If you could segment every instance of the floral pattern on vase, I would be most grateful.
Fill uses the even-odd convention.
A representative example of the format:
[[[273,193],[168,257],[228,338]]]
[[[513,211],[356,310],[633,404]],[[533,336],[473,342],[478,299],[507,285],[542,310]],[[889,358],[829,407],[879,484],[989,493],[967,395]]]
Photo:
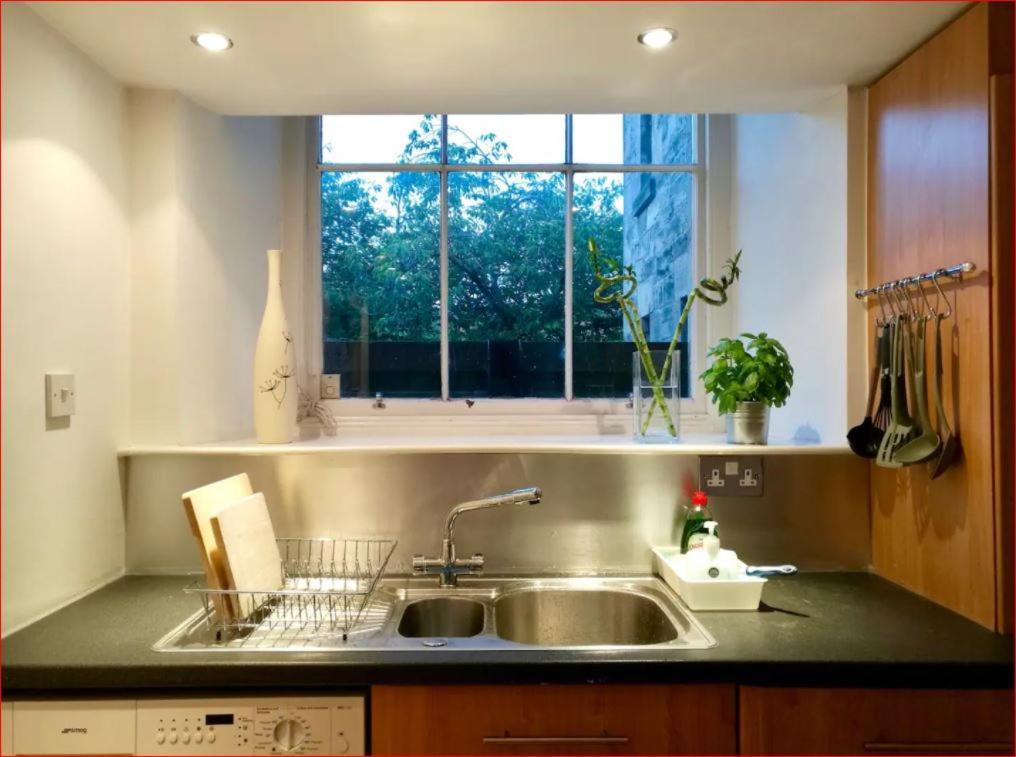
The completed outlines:
[[[295,438],[298,394],[295,387],[296,375],[296,359],[294,342],[288,328],[281,289],[281,250],[268,250],[268,288],[264,312],[255,350],[254,365],[254,414],[256,438],[259,443],[289,443]]]

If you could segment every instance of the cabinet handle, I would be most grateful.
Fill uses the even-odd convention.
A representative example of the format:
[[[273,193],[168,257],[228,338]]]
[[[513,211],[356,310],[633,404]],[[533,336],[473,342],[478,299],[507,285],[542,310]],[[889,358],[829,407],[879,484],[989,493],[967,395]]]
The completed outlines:
[[[865,752],[887,754],[902,754],[906,753],[927,754],[932,753],[951,754],[968,753],[972,754],[991,753],[1011,754],[1013,745],[1009,743],[997,742],[868,742],[864,744]]]
[[[630,742],[627,736],[604,736],[570,737],[565,736],[553,737],[521,737],[505,736],[503,737],[483,737],[483,743],[488,744],[537,744],[541,743],[562,744],[576,743],[581,744],[622,744]]]

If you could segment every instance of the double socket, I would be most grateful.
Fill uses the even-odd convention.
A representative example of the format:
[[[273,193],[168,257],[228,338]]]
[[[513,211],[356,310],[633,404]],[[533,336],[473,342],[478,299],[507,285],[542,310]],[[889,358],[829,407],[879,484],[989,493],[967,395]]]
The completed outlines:
[[[701,490],[712,496],[741,497],[762,496],[764,488],[763,456],[700,456],[700,476],[699,485]]]

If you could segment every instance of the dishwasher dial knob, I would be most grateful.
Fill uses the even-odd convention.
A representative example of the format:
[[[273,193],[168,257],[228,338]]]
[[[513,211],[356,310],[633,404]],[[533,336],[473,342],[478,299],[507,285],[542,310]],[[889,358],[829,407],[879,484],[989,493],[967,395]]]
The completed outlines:
[[[299,747],[305,737],[305,729],[302,723],[292,719],[282,719],[275,727],[273,733],[273,738],[276,745],[280,748],[286,751],[291,751]]]
[[[350,747],[348,740],[341,735],[337,735],[333,742],[333,750],[338,754],[346,754]]]

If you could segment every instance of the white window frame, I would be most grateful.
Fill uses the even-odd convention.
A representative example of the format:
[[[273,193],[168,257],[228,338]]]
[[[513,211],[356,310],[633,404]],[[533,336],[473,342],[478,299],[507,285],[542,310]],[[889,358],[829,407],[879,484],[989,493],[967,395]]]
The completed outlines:
[[[572,342],[573,275],[572,196],[576,173],[689,173],[694,176],[692,281],[696,281],[718,266],[711,264],[708,253],[708,214],[709,116],[695,115],[693,163],[674,165],[577,164],[572,162],[572,116],[565,114],[565,163],[476,165],[439,163],[431,164],[321,164],[322,118],[307,118],[307,229],[303,295],[306,343],[304,354],[306,374],[316,395],[323,366],[323,305],[321,258],[320,177],[325,172],[388,173],[410,171],[437,173],[441,178],[440,296],[441,300],[441,363],[442,397],[427,398],[383,398],[383,408],[372,398],[347,398],[323,401],[334,416],[349,420],[417,416],[438,418],[448,416],[518,416],[519,420],[563,416],[628,418],[632,414],[630,398],[574,398],[572,390],[573,381]],[[449,396],[447,189],[449,173],[467,171],[528,172],[554,172],[565,175],[566,208],[564,248],[565,354],[565,396],[561,398],[461,398]],[[680,401],[681,420],[692,430],[712,430],[716,418],[701,391],[694,391],[697,377],[705,367],[708,322],[712,308],[698,307],[692,312],[689,372],[693,382],[693,395]],[[447,115],[441,116],[442,130],[447,131]]]

